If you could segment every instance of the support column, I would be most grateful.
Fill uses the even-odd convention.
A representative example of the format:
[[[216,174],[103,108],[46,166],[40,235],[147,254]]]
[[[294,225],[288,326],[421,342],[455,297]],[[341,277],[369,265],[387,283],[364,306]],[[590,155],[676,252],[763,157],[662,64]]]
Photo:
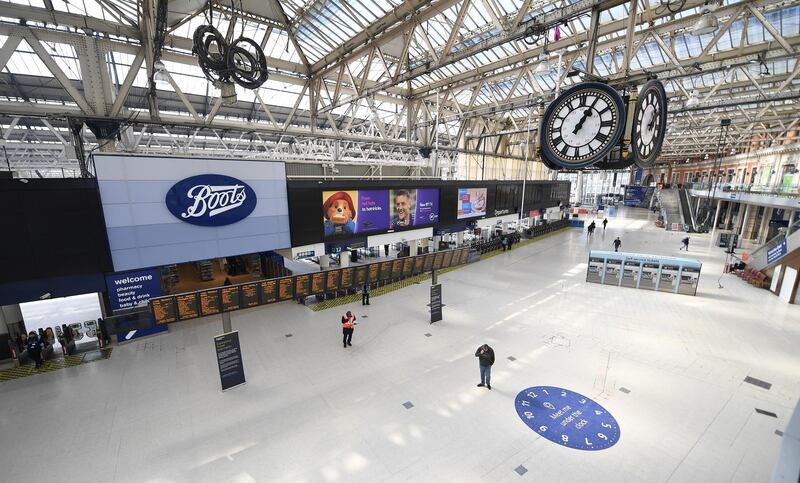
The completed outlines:
[[[456,240],[457,246],[459,246],[463,245],[464,241],[464,232],[462,231],[460,232],[458,232],[456,236]]]
[[[749,220],[750,212],[751,205],[747,204],[745,206],[745,211],[744,215],[740,220],[741,224],[739,229],[737,230],[739,233],[739,240],[743,240],[745,237],[746,228]]]
[[[424,238],[419,240],[418,239],[419,245],[422,248],[422,252],[425,253],[427,248],[428,249],[430,244],[430,240],[428,238]]]
[[[769,231],[769,222],[771,218],[774,209],[765,207],[765,211],[760,225],[758,234],[757,239],[757,243],[760,245],[766,242],[767,235]]]
[[[328,255],[321,255],[319,256],[319,260],[320,268],[322,269],[326,269],[330,267],[330,259]]]
[[[348,250],[343,250],[340,254],[340,268],[344,268],[349,266],[350,264],[350,251]]]
[[[732,216],[732,212],[733,204],[731,201],[727,202],[727,211],[723,228],[727,230],[730,224]]]
[[[715,234],[716,230],[719,223],[720,213],[721,213],[722,199],[718,200],[718,201],[712,226],[711,235],[711,243],[714,244],[716,239]]]

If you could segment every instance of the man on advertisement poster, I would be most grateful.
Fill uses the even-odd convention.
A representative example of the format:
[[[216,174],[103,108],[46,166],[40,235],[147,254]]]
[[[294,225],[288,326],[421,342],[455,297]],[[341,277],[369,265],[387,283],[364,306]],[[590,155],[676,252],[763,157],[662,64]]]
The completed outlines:
[[[394,208],[391,219],[390,229],[402,228],[412,226],[414,225],[414,221],[415,201],[409,191],[405,190],[393,191],[393,204]]]

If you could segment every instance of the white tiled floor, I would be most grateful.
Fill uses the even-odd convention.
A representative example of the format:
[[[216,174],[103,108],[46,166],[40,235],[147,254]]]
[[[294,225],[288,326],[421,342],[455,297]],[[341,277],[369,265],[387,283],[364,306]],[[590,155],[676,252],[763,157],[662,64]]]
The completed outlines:
[[[442,276],[445,320],[430,326],[427,321],[428,283],[373,298],[371,307],[356,305],[316,313],[290,302],[233,314],[233,324],[240,334],[248,384],[221,394],[212,339],[222,329],[219,319],[176,324],[169,334],[115,348],[112,359],[0,385],[0,470],[5,481],[35,480],[120,482],[381,481],[752,482],[769,481],[782,439],[774,430],[783,429],[800,394],[800,310],[727,274],[717,286],[724,255],[700,236],[692,236],[691,254],[705,261],[696,298],[584,283],[588,247],[584,231],[572,230]],[[610,449],[593,453],[569,449],[539,437],[517,417],[513,401],[519,390],[536,385],[562,386],[591,397],[611,411],[621,426],[621,440]],[[629,218],[611,218],[607,233],[598,232],[590,246],[608,249],[615,236],[621,236],[624,251],[677,255],[682,235],[652,228],[652,222],[631,213]],[[492,392],[479,387],[475,348],[486,341],[497,352]],[[360,317],[351,349],[342,349],[339,316],[349,308]],[[773,383],[770,391],[742,382],[747,375]],[[778,413],[777,419],[755,413],[755,407]],[[513,471],[521,464],[530,470],[521,477]],[[408,410],[401,405],[408,400],[416,406]]]

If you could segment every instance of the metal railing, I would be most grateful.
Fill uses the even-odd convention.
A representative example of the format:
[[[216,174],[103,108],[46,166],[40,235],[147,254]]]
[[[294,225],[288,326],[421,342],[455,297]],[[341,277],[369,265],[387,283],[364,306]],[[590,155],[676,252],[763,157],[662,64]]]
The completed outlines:
[[[785,229],[785,231],[783,230],[777,235],[755,250],[750,255],[752,260],[751,265],[758,270],[762,270],[769,264],[765,263],[767,259],[766,255],[769,250],[775,247],[784,240],[788,239],[792,234],[800,230],[800,219],[799,219]],[[762,264],[756,263],[762,259],[763,257],[763,266],[755,266]]]
[[[753,184],[718,183],[716,186],[716,192],[735,192],[777,196],[796,197],[800,197],[800,186],[776,186]],[[714,187],[708,183],[694,182],[696,183],[687,183],[682,186],[695,190],[707,190]]]

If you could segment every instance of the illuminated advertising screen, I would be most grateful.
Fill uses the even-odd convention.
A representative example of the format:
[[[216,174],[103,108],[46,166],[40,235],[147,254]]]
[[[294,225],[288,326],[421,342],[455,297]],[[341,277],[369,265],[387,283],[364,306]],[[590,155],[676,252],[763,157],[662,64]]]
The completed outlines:
[[[487,188],[458,188],[457,219],[462,219],[482,216],[486,216],[487,198]]]
[[[322,195],[322,210],[325,237],[348,236],[361,233],[380,231],[389,231],[436,224],[439,220],[439,189],[398,189],[396,190],[370,190],[324,191]]]

